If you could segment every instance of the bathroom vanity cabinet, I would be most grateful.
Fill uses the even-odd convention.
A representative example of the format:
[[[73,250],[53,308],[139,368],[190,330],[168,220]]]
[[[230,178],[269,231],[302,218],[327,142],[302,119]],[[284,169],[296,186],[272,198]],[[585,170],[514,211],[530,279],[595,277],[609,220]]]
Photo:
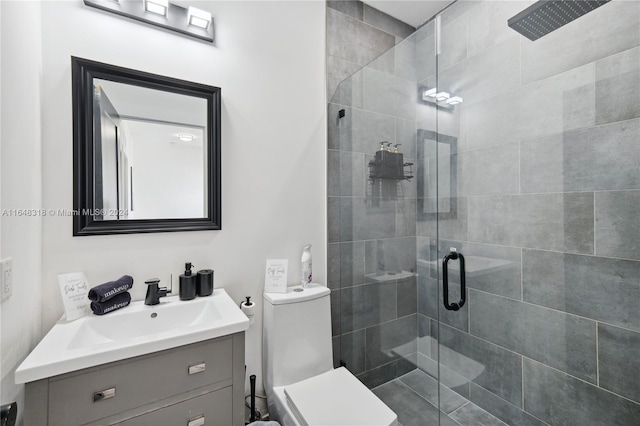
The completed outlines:
[[[106,364],[27,383],[25,391],[25,425],[58,426],[87,425],[158,426],[244,425],[244,331],[231,335]]]

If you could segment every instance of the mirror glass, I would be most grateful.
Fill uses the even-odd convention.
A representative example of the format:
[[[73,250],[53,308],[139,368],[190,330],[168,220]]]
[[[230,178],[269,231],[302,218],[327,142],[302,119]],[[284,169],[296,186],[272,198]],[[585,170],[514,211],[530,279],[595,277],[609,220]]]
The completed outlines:
[[[207,216],[206,164],[207,104],[203,99],[100,79],[94,79],[94,122],[99,123],[94,129],[95,181],[94,202],[99,214],[95,220],[169,219],[174,218],[203,218]]]
[[[430,130],[418,129],[418,168],[417,172],[418,214],[421,219],[437,218],[444,219],[453,219],[457,217],[457,137],[437,133]]]
[[[77,58],[73,58],[74,108],[74,209],[77,213],[73,235],[220,229],[220,89]]]

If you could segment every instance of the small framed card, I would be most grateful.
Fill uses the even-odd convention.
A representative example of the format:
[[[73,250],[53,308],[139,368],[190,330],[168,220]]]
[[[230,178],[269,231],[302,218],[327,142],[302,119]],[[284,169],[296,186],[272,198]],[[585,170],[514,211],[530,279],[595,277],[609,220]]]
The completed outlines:
[[[265,292],[278,293],[286,293],[287,289],[287,277],[288,259],[267,259],[266,263],[265,282]]]
[[[72,321],[90,313],[90,301],[88,298],[89,287],[87,278],[81,271],[80,272],[72,273],[58,275],[60,290],[64,305],[67,320]]]

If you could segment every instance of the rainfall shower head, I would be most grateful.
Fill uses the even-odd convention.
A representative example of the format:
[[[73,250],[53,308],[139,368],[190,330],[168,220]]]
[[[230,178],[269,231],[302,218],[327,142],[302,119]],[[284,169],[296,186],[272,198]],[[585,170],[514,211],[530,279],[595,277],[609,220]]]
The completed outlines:
[[[611,0],[598,0],[594,1],[586,0],[542,0],[537,2],[508,20],[508,26],[520,33],[532,41],[536,40],[599,7],[609,2]]]

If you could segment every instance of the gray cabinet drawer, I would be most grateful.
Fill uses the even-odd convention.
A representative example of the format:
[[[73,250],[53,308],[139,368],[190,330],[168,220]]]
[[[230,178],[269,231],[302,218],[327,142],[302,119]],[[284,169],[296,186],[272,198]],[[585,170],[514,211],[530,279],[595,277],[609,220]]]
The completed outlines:
[[[197,397],[188,400],[168,407],[157,410],[148,414],[133,418],[121,423],[116,426],[188,426],[190,421],[194,424],[200,424],[204,426],[229,426],[233,424],[232,415],[232,387],[228,387],[217,391]]]
[[[156,401],[208,385],[227,380],[232,384],[232,361],[233,351],[232,338],[227,338],[181,347],[104,366],[92,368],[50,379],[49,388],[49,425],[67,426],[87,423]],[[189,375],[189,366],[205,364],[205,370]],[[94,393],[112,389],[116,391],[107,392],[102,400],[94,401]]]

